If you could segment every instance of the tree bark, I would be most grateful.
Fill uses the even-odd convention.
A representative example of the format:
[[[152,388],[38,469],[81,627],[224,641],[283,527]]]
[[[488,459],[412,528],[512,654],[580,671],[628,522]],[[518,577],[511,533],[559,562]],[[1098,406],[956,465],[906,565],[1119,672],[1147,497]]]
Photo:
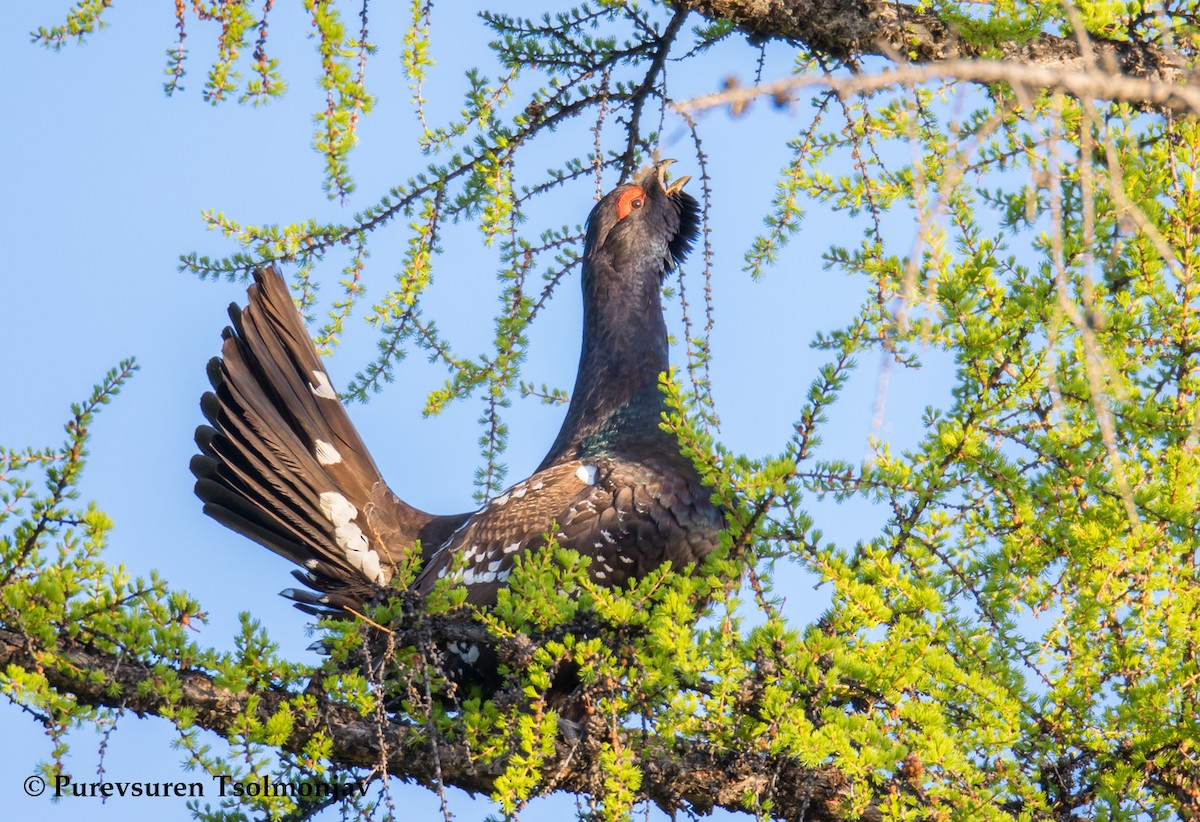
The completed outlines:
[[[642,774],[641,795],[668,812],[682,807],[703,815],[718,807],[744,812],[744,796],[770,797],[774,804],[772,815],[778,818],[802,818],[812,822],[848,822],[845,779],[835,768],[805,769],[791,759],[712,750],[709,746],[681,741],[672,743],[636,732],[620,731],[624,748],[635,751]],[[36,664],[21,634],[0,629],[0,666],[14,665],[43,674],[52,687],[75,696],[80,704],[122,709],[140,715],[164,715],[185,706],[195,711],[195,724],[227,737],[255,697],[254,716],[263,722],[280,711],[298,693],[269,689],[239,692],[218,685],[210,674],[195,670],[178,670],[181,698],[173,703],[156,687],[159,677],[150,666],[102,651],[77,646],[60,650],[58,664]],[[443,781],[472,793],[491,793],[504,768],[504,762],[479,763],[461,741],[439,739],[436,752],[427,740],[426,727],[387,719],[381,728],[375,717],[366,717],[318,692],[316,711],[309,717],[293,710],[294,730],[283,749],[298,753],[317,732],[324,732],[332,741],[331,759],[346,766],[378,767],[385,749],[389,773],[434,788],[439,770]],[[601,722],[572,743],[559,738],[555,754],[544,763],[543,774],[554,775],[548,789],[590,793],[604,778],[599,766],[600,740],[609,738],[613,730]],[[859,819],[871,822],[880,816],[872,809]]]
[[[964,41],[949,22],[935,15],[917,11],[913,5],[866,0],[673,0],[673,6],[689,9],[711,19],[726,19],[753,39],[783,39],[833,57],[879,56],[918,62],[943,61],[983,57],[1074,70],[1091,68],[1094,64],[1110,72],[1174,83],[1186,82],[1190,73],[1182,57],[1151,44],[1090,38],[1085,52],[1078,38],[1043,34],[1027,42],[1005,41],[984,47]]]

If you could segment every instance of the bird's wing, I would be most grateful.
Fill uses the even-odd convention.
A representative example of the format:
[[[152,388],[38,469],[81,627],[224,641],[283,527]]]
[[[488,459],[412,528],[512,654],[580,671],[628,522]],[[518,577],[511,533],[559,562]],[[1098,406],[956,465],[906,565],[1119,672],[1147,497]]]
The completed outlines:
[[[574,550],[590,558],[589,573],[594,582],[616,587],[669,561],[678,571],[710,554],[721,526],[719,513],[706,503],[708,493],[700,484],[678,478],[677,473],[660,471],[652,462],[635,463],[605,458],[569,461],[552,465],[506,491],[467,519],[430,561],[413,585],[420,593],[428,593],[443,576],[468,588],[467,602],[482,606],[494,604],[499,589],[505,585],[518,555],[544,547],[548,535],[554,535],[559,546]]]
[[[360,593],[388,582],[398,567],[421,562],[413,547],[424,535],[435,541],[426,549],[431,552],[467,516],[435,517],[401,501],[387,486],[335,392],[280,273],[276,267],[255,271],[247,308],[229,307],[233,326],[225,330],[221,357],[210,360],[208,372],[213,391],[205,394],[200,404],[210,424],[197,428],[196,439],[201,451],[190,463],[206,514],[305,568],[304,582],[323,591],[356,590]]]

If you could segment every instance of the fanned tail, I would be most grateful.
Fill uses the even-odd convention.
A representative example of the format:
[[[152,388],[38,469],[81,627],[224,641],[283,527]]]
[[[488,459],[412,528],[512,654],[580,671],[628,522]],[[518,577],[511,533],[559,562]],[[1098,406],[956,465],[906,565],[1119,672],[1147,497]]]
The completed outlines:
[[[197,494],[204,503],[204,511],[219,522],[304,567],[300,580],[325,594],[319,598],[286,591],[307,610],[358,607],[391,579],[398,567],[422,560],[414,555],[414,543],[423,537],[436,539],[457,517],[434,517],[403,502],[390,491],[339,400],[277,267],[255,271],[246,309],[230,306],[231,327],[224,330],[222,356],[209,361],[208,374],[213,390],[202,397],[201,408],[210,425],[198,426],[195,438],[201,452],[190,461]]]

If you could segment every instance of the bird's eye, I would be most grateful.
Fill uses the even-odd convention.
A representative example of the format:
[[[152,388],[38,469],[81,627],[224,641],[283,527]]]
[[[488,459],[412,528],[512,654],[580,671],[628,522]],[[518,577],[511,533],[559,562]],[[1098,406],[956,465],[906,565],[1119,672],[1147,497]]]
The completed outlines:
[[[618,220],[624,220],[633,210],[642,208],[645,201],[645,195],[643,190],[639,187],[633,187],[621,193],[617,202],[617,212]]]

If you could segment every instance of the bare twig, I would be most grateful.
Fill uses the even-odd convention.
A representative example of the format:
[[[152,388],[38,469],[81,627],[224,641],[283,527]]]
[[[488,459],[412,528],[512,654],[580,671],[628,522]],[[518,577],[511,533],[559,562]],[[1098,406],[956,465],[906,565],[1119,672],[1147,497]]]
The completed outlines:
[[[884,89],[897,85],[927,82],[936,79],[953,79],[983,83],[1004,83],[1030,90],[1039,89],[1051,90],[1086,100],[1094,99],[1142,104],[1171,111],[1200,113],[1200,89],[1159,80],[1114,73],[1097,67],[1073,69],[1000,60],[965,60],[957,59],[928,64],[910,64],[875,73],[835,77],[829,74],[788,77],[755,86],[733,88],[675,103],[674,108],[681,112],[693,112],[723,106],[742,106],[759,97],[787,100],[799,89],[814,87],[830,87],[842,95]]]

